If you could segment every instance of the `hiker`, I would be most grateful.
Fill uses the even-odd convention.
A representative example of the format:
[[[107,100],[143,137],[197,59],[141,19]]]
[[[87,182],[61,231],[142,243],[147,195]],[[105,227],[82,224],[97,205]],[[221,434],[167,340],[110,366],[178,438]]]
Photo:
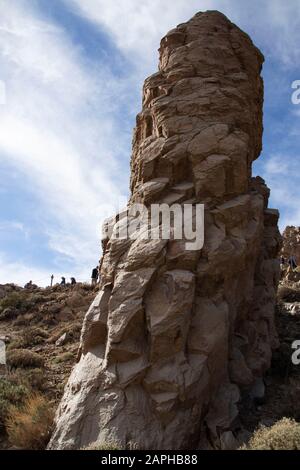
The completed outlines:
[[[54,276],[52,273],[51,277],[51,281],[50,285],[52,288],[53,284]]]
[[[76,285],[76,279],[73,277],[71,277],[70,279],[71,281],[71,285],[73,285],[71,286]]]
[[[285,265],[285,260],[284,256],[281,256],[281,265]]]
[[[33,283],[31,279],[29,282],[25,284],[24,288],[27,289],[31,289],[33,287]]]
[[[97,282],[99,273],[98,268],[99,267],[95,267],[92,271],[91,282],[92,286],[95,286]]]
[[[63,286],[67,285],[66,284],[66,280],[65,277],[61,277],[61,281],[60,285]]]

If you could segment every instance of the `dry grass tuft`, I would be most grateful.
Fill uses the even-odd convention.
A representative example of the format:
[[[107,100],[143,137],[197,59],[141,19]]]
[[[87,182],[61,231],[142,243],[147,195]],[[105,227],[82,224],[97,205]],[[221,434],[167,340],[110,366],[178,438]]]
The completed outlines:
[[[300,450],[300,423],[298,423],[292,419],[283,418],[271,427],[262,427],[255,431],[248,444],[249,445],[243,447],[242,450]]]
[[[44,366],[44,360],[42,356],[32,351],[24,349],[13,349],[7,351],[7,366],[14,368],[23,367],[21,368],[32,367],[39,368]]]
[[[53,424],[54,413],[47,400],[40,395],[31,395],[26,401],[22,408],[12,407],[9,412],[6,422],[6,429],[10,443],[20,449],[33,450],[45,449],[46,446],[50,438]]]

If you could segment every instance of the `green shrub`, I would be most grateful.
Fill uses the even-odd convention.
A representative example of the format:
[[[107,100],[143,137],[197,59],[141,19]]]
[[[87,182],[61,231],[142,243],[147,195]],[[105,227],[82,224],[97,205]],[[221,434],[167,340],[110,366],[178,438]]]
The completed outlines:
[[[288,418],[284,418],[270,427],[262,427],[255,431],[249,442],[248,446],[244,446],[242,450],[300,450],[300,423]]]
[[[35,368],[39,368],[44,366],[44,360],[42,356],[34,352],[24,349],[13,349],[7,351],[7,366],[14,368],[22,367],[24,368],[28,367]]]
[[[7,418],[9,410],[12,405],[16,406],[21,405],[29,394],[29,390],[23,385],[13,383],[9,380],[5,378],[0,378],[0,429],[4,427],[4,424]]]

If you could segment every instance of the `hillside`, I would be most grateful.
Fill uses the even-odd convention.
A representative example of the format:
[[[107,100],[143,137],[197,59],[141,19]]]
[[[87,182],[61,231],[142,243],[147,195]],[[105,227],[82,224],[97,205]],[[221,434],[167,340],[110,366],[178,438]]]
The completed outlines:
[[[5,379],[0,382],[0,432],[2,436],[0,446],[8,447],[4,431],[4,422],[8,400],[6,388],[2,385],[4,380],[14,384],[24,386],[29,394],[37,392],[45,397],[51,406],[55,409],[62,395],[65,383],[76,360],[78,345],[83,318],[95,294],[94,288],[84,284],[79,284],[72,286],[47,288],[25,289],[12,285],[0,285],[0,340],[6,342],[8,372]],[[15,394],[11,392],[11,401],[14,405]]]
[[[61,398],[66,381],[75,362],[83,317],[95,295],[95,289],[87,285],[79,284],[73,287],[69,286],[29,290],[12,285],[0,286],[0,338],[6,342],[9,370],[6,378],[0,379],[0,429],[2,424],[0,448],[10,448],[1,419],[1,410],[3,414],[3,397],[1,397],[1,381],[5,380],[25,387],[44,396],[54,410]],[[300,421],[300,407],[298,397],[300,389],[300,367],[292,364],[291,359],[292,350],[291,345],[294,341],[300,339],[300,272],[296,271],[293,275],[294,281],[288,280],[285,274],[280,283],[278,297],[276,321],[281,347],[275,352],[270,370],[264,379],[265,395],[253,401],[245,392],[240,407],[240,419],[236,424],[235,435],[246,441],[259,424],[270,426],[283,417],[291,417]],[[25,362],[27,353],[34,353],[31,364]]]

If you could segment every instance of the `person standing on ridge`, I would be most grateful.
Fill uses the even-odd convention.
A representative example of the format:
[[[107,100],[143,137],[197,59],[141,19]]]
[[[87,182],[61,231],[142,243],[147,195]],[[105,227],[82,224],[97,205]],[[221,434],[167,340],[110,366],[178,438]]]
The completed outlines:
[[[91,281],[91,285],[94,286],[96,285],[98,278],[99,272],[98,267],[95,267],[92,271]]]
[[[61,277],[61,281],[60,285],[63,286],[67,285],[66,284],[66,280],[65,277]]]
[[[54,276],[52,273],[51,277],[51,281],[50,286],[53,287],[53,284]]]

